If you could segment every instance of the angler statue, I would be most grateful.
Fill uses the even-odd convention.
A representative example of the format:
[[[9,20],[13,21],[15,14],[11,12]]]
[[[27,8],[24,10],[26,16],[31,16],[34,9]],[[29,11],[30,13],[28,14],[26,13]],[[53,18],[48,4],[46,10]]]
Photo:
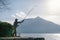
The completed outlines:
[[[13,36],[16,36],[16,28],[18,27],[18,23],[21,23],[25,20],[19,21],[17,20],[19,19],[15,19],[14,24],[13,24],[15,28]]]

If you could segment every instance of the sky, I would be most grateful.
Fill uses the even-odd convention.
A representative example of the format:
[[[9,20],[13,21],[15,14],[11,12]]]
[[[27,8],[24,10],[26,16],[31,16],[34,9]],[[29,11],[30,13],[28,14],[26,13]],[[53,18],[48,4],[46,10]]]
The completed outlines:
[[[25,18],[25,16],[27,16],[26,18],[34,18],[38,16],[49,21],[56,23],[55,23],[60,25],[60,0],[10,0],[10,4],[9,5],[7,5],[10,8],[10,10],[5,10],[3,12],[0,12],[0,21],[5,21],[10,23],[13,24],[15,18],[18,18],[20,21],[23,20]],[[30,14],[28,15],[28,13]],[[30,13],[29,13],[30,12]],[[27,15],[28,15],[28,16]]]

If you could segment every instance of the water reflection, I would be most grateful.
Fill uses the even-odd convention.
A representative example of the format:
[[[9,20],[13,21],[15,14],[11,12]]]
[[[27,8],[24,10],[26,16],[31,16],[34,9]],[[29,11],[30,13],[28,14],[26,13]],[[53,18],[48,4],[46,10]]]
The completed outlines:
[[[37,38],[44,37],[45,39],[46,40],[60,40],[60,34],[59,33],[55,33],[45,34],[33,33],[21,33],[21,37],[33,37],[34,38],[39,37]]]

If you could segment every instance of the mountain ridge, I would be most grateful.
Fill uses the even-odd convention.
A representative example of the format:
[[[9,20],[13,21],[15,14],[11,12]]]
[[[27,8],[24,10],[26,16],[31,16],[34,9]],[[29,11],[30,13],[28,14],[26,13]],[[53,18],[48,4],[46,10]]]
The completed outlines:
[[[24,33],[60,33],[60,25],[58,25],[54,23],[41,18],[40,17],[36,17],[36,18],[25,19],[25,21],[17,28],[17,32]]]

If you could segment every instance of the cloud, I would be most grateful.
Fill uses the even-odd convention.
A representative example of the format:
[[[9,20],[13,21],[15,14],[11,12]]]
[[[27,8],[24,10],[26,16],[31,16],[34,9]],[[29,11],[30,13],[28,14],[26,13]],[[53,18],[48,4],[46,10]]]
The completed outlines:
[[[22,12],[18,12],[15,14],[11,15],[12,17],[20,19],[21,17],[22,19],[27,15],[25,13],[21,11]]]
[[[15,18],[17,17],[14,15],[10,15]]]
[[[16,16],[23,18],[27,15],[23,12],[19,12],[21,13],[16,13]]]

